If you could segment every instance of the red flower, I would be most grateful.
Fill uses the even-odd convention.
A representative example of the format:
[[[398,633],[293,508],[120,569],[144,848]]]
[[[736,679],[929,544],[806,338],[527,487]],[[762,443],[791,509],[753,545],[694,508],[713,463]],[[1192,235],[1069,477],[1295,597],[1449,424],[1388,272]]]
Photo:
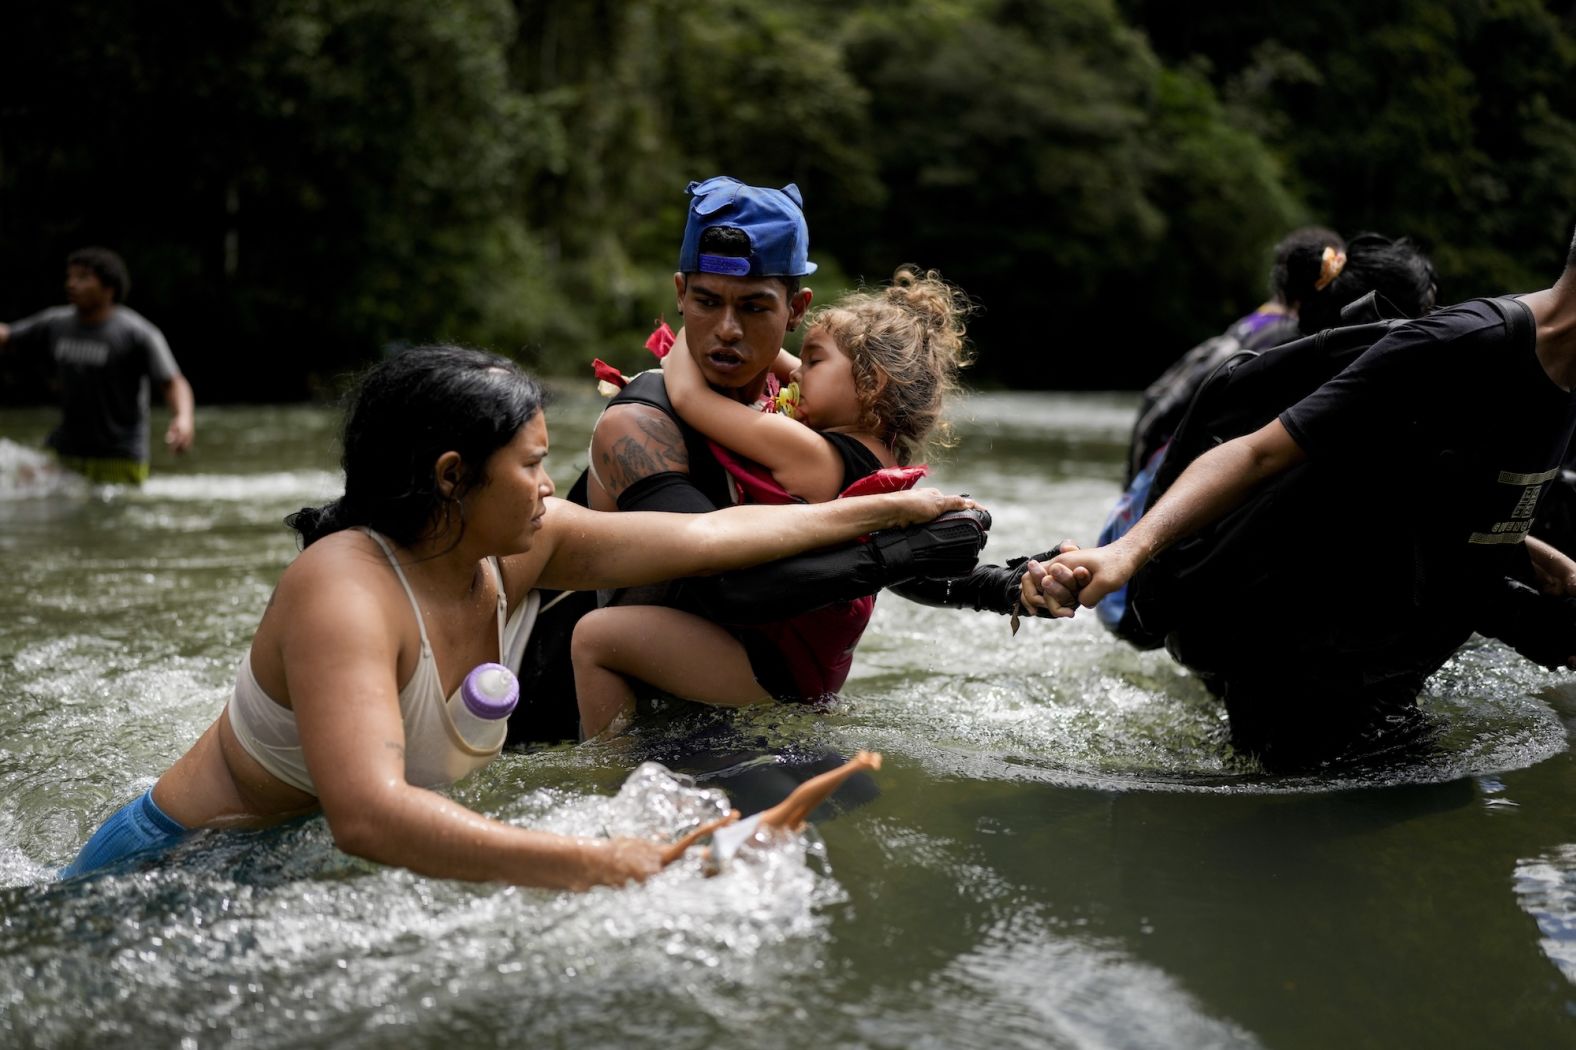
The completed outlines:
[[[621,389],[627,384],[627,380],[618,369],[597,358],[593,360],[593,371],[599,382],[607,382]]]
[[[667,354],[676,340],[676,335],[663,319],[659,319],[658,326],[648,338],[644,345],[658,359],[664,358]]]

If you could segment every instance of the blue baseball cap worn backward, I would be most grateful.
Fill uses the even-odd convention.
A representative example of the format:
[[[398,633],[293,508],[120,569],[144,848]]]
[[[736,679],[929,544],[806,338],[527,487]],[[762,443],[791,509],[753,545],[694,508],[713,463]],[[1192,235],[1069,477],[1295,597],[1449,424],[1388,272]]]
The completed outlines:
[[[780,189],[749,186],[725,175],[687,185],[691,199],[679,261],[679,272],[688,273],[701,272],[743,277],[806,276],[814,273],[818,265],[808,260],[808,232],[800,192],[792,182]],[[733,227],[746,234],[752,250],[748,257],[702,254],[698,248],[704,230],[715,227]]]

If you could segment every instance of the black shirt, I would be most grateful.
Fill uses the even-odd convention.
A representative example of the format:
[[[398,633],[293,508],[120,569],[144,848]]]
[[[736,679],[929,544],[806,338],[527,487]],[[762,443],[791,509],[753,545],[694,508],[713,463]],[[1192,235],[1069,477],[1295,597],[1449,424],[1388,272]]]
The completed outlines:
[[[1410,527],[1428,547],[1489,571],[1507,572],[1529,528],[1541,494],[1556,475],[1576,425],[1576,397],[1554,385],[1537,358],[1533,323],[1513,330],[1490,302],[1474,300],[1398,327],[1337,376],[1279,416],[1283,426],[1313,462],[1333,466],[1362,482],[1368,504],[1347,508],[1351,540],[1358,543],[1371,531]],[[1517,301],[1500,301],[1507,310],[1525,310]]]

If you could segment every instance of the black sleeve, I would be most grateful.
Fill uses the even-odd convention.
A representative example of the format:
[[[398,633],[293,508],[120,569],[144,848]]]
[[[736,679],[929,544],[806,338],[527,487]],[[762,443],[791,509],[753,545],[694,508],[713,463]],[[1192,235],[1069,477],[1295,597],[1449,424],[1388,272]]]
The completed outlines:
[[[632,483],[621,492],[616,501],[619,511],[647,511],[677,513],[706,513],[719,509],[692,481],[688,475],[671,471],[646,476]]]
[[[716,622],[734,624],[774,622],[837,602],[856,599],[919,576],[966,577],[974,568],[991,526],[988,513],[978,509],[948,513],[928,523],[874,533],[864,542],[854,542],[724,574],[682,581],[677,597],[680,606]]]
[[[909,600],[925,605],[993,612],[1009,616],[1019,610],[1021,577],[1029,560],[1044,562],[1061,553],[1058,546],[1044,553],[1011,559],[1004,565],[980,565],[966,576],[947,579],[919,577],[892,586],[890,590]]]

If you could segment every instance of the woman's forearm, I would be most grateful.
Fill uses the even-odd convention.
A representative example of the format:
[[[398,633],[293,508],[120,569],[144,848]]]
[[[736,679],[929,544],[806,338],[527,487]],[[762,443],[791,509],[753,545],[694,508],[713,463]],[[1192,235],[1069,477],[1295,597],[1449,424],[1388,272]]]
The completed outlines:
[[[927,489],[843,499],[815,505],[736,506],[705,514],[664,514],[644,512],[599,513],[555,502],[546,518],[548,535],[542,539],[552,546],[537,580],[537,586],[575,590],[635,586],[745,567],[842,542],[876,530],[931,520],[944,512],[973,506],[971,501]]]
[[[941,513],[973,505],[962,497],[947,497],[929,489],[835,500],[813,505],[771,506],[748,505],[731,507],[709,515],[692,516],[686,527],[687,543],[693,545],[694,561],[682,575],[696,575],[742,567],[839,543],[874,531],[932,520]]]
[[[608,843],[521,828],[488,818],[433,792],[407,785],[389,786],[386,797],[371,805],[364,799],[338,813],[325,814],[338,846],[346,852],[385,865],[402,867],[422,875],[480,882],[497,882],[546,888],[582,890],[598,884],[619,884],[645,874],[626,863],[621,864]]]

